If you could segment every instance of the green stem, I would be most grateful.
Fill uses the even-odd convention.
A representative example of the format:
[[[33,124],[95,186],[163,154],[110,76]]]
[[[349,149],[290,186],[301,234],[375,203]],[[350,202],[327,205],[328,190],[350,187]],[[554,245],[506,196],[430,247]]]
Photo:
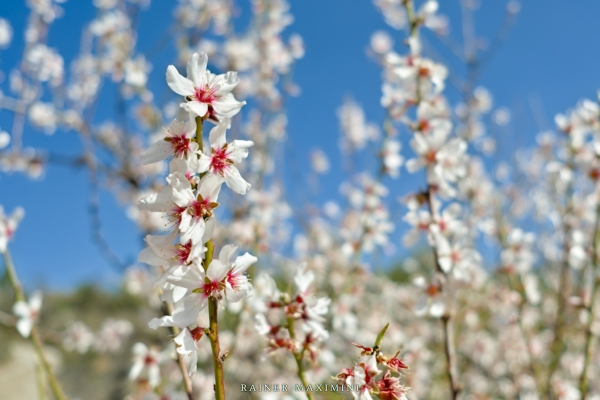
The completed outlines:
[[[408,18],[410,26],[410,36],[416,38],[418,38],[418,24],[419,26],[418,20],[416,17],[414,9],[414,4],[413,0],[405,0],[405,3],[404,3]]]
[[[303,363],[304,349],[300,351],[294,351],[294,356],[298,369],[298,375],[305,389],[308,385],[306,378]],[[295,340],[296,338],[294,326],[294,320],[292,316],[288,316],[287,320],[288,324],[288,329],[291,339]],[[310,400],[314,400],[313,394],[309,391],[305,391],[305,393]]]
[[[57,400],[66,400],[67,398],[64,394],[61,387],[52,371],[51,367],[47,359],[43,349],[43,344],[38,332],[37,326],[33,325],[30,336],[41,365],[45,372],[52,391]],[[16,300],[25,302],[26,300],[22,287],[15,270],[8,249],[3,253],[6,271],[15,293]]]
[[[223,365],[226,355],[221,355],[220,343],[218,333],[218,299],[211,297],[208,299],[209,321],[209,328],[205,330],[207,336],[210,340],[213,358],[213,364],[215,376],[215,383],[214,387],[216,400],[225,400],[224,370]],[[207,251],[205,252],[204,267],[205,271],[207,271],[213,258],[214,250],[214,245],[212,240],[209,240],[206,244]]]

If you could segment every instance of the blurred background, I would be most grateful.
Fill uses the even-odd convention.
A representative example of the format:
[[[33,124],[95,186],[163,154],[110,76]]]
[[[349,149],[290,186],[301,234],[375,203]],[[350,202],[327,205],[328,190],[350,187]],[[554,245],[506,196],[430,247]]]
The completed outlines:
[[[175,116],[178,104],[165,82],[166,67],[173,64],[183,73],[190,51],[207,51],[211,72],[224,73],[230,65],[220,57],[219,40],[230,40],[262,23],[256,11],[263,1],[195,0],[164,1],[56,0],[0,1],[0,17],[10,23],[11,44],[0,49],[0,102],[0,130],[20,139],[18,145],[36,155],[26,175],[0,161],[0,202],[6,214],[21,206],[26,212],[10,245],[11,255],[27,293],[40,288],[44,293],[44,310],[39,319],[51,363],[58,369],[66,391],[84,399],[124,399],[132,389],[127,377],[131,366],[130,348],[136,341],[164,346],[165,332],[148,330],[147,324],[161,306],[137,259],[145,234],[154,231],[134,208],[140,196],[160,190],[166,168],[148,173],[135,163],[122,165],[111,157],[111,145],[133,157],[159,136],[163,116]],[[381,131],[385,117],[382,98],[382,67],[374,51],[375,38],[389,38],[396,52],[406,54],[405,32],[386,23],[378,7],[395,1],[306,0],[291,2],[280,37],[287,43],[303,37],[288,70],[273,79],[283,95],[271,104],[285,119],[282,139],[270,149],[275,165],[270,181],[287,204],[249,195],[254,206],[264,200],[270,220],[284,219],[281,229],[270,233],[276,240],[241,246],[263,254],[267,260],[261,268],[274,267],[278,282],[290,276],[276,270],[278,262],[287,266],[307,241],[301,234],[310,218],[319,213],[335,215],[348,199],[348,182],[356,172],[377,168],[379,145],[368,141],[361,153],[342,152],[342,104],[353,101],[364,109],[364,117]],[[490,103],[485,115],[486,139],[496,150],[484,163],[489,172],[515,166],[517,150],[535,146],[538,133],[555,129],[554,115],[572,108],[580,98],[595,98],[600,84],[600,53],[598,49],[600,2],[594,0],[534,2],[459,0],[439,2],[438,34],[422,29],[423,53],[450,69],[444,94],[453,106],[467,100],[465,82],[478,101]],[[102,35],[91,45],[90,25],[108,35],[120,22],[101,20],[108,3],[119,3],[131,19],[136,54],[145,57],[143,91],[123,83],[119,64],[111,77],[108,73],[86,115],[101,144],[103,132],[116,141],[98,150],[97,159],[115,168],[94,181],[86,168],[85,139],[66,123],[50,123],[53,113],[41,114],[41,122],[13,111],[6,99],[18,84],[25,51],[32,15],[53,20],[44,40],[63,57],[65,75],[85,75],[86,63],[77,63],[81,48],[101,47]],[[409,175],[402,166],[399,178],[382,177],[389,191],[386,200],[394,228],[385,244],[368,255],[357,253],[362,264],[348,275],[354,281],[340,297],[356,297],[352,285],[364,278],[362,266],[384,279],[364,292],[397,294],[407,305],[389,334],[404,345],[398,322],[411,319],[416,288],[401,292],[386,283],[409,285],[417,264],[432,272],[434,259],[424,237],[414,249],[403,246],[402,238],[412,227],[401,220],[407,208],[401,202],[406,195],[425,189],[424,172]],[[38,375],[33,350],[13,332],[16,319],[10,314],[14,298],[4,273],[0,296],[0,384],[0,399],[30,399],[38,392],[23,389]],[[209,30],[182,35],[183,9],[213,5]],[[63,331],[70,328],[70,335],[85,334],[73,321],[82,321],[98,335],[85,356],[69,350]],[[233,123],[232,138],[247,135],[254,110],[262,101],[248,95],[248,104]],[[484,271],[492,271],[497,267],[501,246],[478,238]],[[222,198],[232,209],[218,216],[230,220],[252,208],[237,197],[225,194]],[[441,352],[440,339],[435,332],[414,346]],[[399,129],[402,157],[411,159],[410,135]],[[415,339],[438,319],[406,326]],[[66,94],[54,86],[40,98],[61,103]],[[158,123],[143,113],[142,104],[156,104],[160,117]],[[483,58],[470,65],[462,48],[464,42]],[[236,328],[243,325],[234,310],[226,311],[227,323]],[[221,17],[229,24],[224,34],[211,32]],[[475,315],[486,322],[495,320],[486,311]],[[463,312],[469,299],[459,298],[457,308]],[[224,229],[237,232],[247,227],[232,224]],[[533,217],[524,215],[524,227],[533,226]],[[41,57],[40,66],[51,68],[49,58]],[[484,371],[482,365],[469,364],[465,369]],[[200,363],[208,370],[208,352]],[[258,142],[249,159],[260,154]],[[232,52],[252,53],[241,46]],[[254,352],[246,361],[259,362]],[[371,315],[366,302],[362,315]],[[477,298],[485,309],[488,299]],[[266,121],[278,121],[267,112]],[[209,376],[198,374],[206,385]],[[552,292],[552,283],[541,288]],[[84,98],[87,86],[79,86]],[[466,310],[464,327],[470,324]],[[317,280],[330,278],[320,273]],[[490,289],[491,296],[503,297]],[[129,182],[133,188],[122,190]]]
[[[290,205],[298,207],[308,200],[316,205],[340,198],[339,187],[346,175],[338,146],[340,135],[339,120],[335,112],[348,96],[364,107],[366,119],[380,125],[384,112],[379,103],[381,95],[381,69],[367,54],[372,33],[384,29],[395,41],[395,48],[402,50],[403,33],[389,27],[370,1],[355,2],[350,6],[344,0],[329,0],[325,2],[303,1],[291,4],[294,21],[285,34],[298,33],[304,38],[306,54],[294,67],[294,80],[300,88],[300,95],[289,99],[285,106],[288,118],[288,139],[285,148],[284,182]],[[600,2],[585,0],[574,6],[560,0],[524,3],[515,23],[481,75],[479,83],[492,93],[495,108],[507,107],[512,117],[509,125],[492,133],[500,148],[498,157],[510,163],[516,148],[534,145],[537,132],[553,128],[553,115],[584,97],[595,97],[595,88],[600,87],[600,61],[594,39],[600,35],[597,17],[600,13]],[[112,268],[92,239],[87,200],[88,193],[87,178],[84,171],[50,163],[40,179],[27,179],[21,174],[0,174],[0,202],[9,213],[16,206],[23,206],[27,212],[12,247],[12,254],[27,288],[72,289],[85,282],[113,288],[119,285],[120,273]],[[177,2],[154,1],[138,15],[138,48],[150,57],[149,88],[159,96],[166,91],[164,76],[167,65],[174,63],[172,45],[159,46],[172,23]],[[124,264],[134,264],[143,243],[135,224],[129,221],[126,210],[109,192],[100,193],[102,230],[109,244]],[[48,44],[63,54],[66,70],[79,49],[82,28],[96,16],[97,10],[90,1],[68,1],[63,4],[64,17],[56,20],[49,33]],[[0,51],[1,90],[8,92],[8,75],[22,55],[24,47],[23,31],[29,15],[24,0],[0,3],[0,16],[10,21],[15,32],[11,47]],[[50,136],[34,131],[28,120],[25,124],[25,145],[65,155],[79,154],[81,146],[72,133],[59,128]],[[492,39],[503,23],[506,5],[502,2],[483,2],[474,14],[478,36]],[[466,73],[460,60],[430,32],[425,32],[427,50],[460,75]],[[317,192],[303,173],[310,163],[310,151],[321,148],[330,160],[330,171],[320,177]],[[114,85],[107,84],[102,89],[94,124],[100,124],[118,115]],[[457,1],[442,1],[439,12],[450,20],[450,36],[458,43],[461,39],[461,9]],[[415,188],[423,177],[403,172],[398,184],[391,180],[389,198],[396,198]],[[407,227],[400,222],[390,241],[396,248],[387,259],[389,264],[407,254],[399,239]],[[235,22],[241,29],[249,23],[249,3],[240,2],[235,5]],[[0,110],[0,129],[11,132],[14,114],[7,110]],[[453,102],[460,98],[460,93],[448,83],[447,97]],[[407,136],[403,136],[404,156],[410,154]]]

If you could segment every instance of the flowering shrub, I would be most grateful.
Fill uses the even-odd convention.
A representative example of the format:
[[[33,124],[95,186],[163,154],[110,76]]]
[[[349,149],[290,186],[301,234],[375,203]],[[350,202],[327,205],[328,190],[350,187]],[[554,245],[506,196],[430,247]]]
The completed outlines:
[[[70,374],[51,361],[49,345],[63,349],[68,358],[107,354],[106,361],[127,353],[128,364],[119,359],[113,382],[127,375],[127,385],[112,397],[130,400],[339,398],[398,400],[423,398],[600,399],[599,303],[600,269],[600,102],[586,99],[555,119],[558,132],[539,133],[536,147],[517,151],[512,169],[506,162],[494,163],[497,143],[488,126],[501,127],[510,122],[510,110],[494,107],[491,93],[478,83],[482,65],[496,48],[478,49],[475,37],[464,37],[466,77],[459,88],[463,99],[454,105],[445,95],[452,70],[424,47],[424,32],[452,45],[448,18],[440,14],[436,0],[374,0],[389,27],[405,33],[398,45],[383,31],[374,32],[368,53],[382,71],[381,103],[385,121],[374,124],[358,102],[348,96],[337,111],[341,134],[339,147],[350,176],[339,185],[343,200],[299,206],[280,177],[287,136],[286,101],[300,93],[291,73],[305,52],[301,36],[286,32],[293,19],[287,0],[253,0],[250,11],[253,21],[245,31],[235,23],[236,8],[230,0],[179,0],[173,27],[165,39],[176,37],[174,65],[159,65],[137,49],[137,16],[150,0],[93,0],[99,14],[84,27],[85,39],[68,69],[60,52],[48,46],[48,31],[63,12],[59,0],[31,0],[22,59],[9,72],[9,92],[0,96],[0,110],[15,114],[12,132],[0,131],[0,171],[40,177],[48,164],[59,163],[86,170],[90,188],[88,209],[94,240],[108,260],[121,269],[126,299],[113,308],[130,311],[128,316],[117,312],[94,324],[87,322],[89,311],[58,320],[46,317],[42,291],[25,292],[9,252],[25,210],[16,207],[8,216],[0,206],[0,246],[10,294],[10,307],[0,313],[0,324],[30,341],[36,353],[40,399],[49,391],[55,399],[96,398],[95,391],[66,383]],[[133,266],[122,262],[104,238],[100,215],[100,191],[112,193],[127,209],[145,244]],[[51,135],[58,130],[74,131],[81,145],[81,155],[73,158],[23,146],[25,125]],[[105,85],[116,89],[119,118],[98,125],[94,116]],[[311,187],[334,166],[324,150],[314,147],[306,171]],[[395,269],[378,274],[375,269],[396,241],[408,249],[423,243]],[[166,70],[167,101],[161,103],[148,85],[150,69]],[[505,22],[496,39],[501,41],[520,9],[518,2],[507,2]],[[9,20],[0,17],[0,49],[10,46],[14,34]],[[419,183],[400,199],[391,198],[391,189],[405,185],[407,173]],[[470,16],[477,2],[463,2],[463,12]],[[403,230],[400,241],[392,234]]]

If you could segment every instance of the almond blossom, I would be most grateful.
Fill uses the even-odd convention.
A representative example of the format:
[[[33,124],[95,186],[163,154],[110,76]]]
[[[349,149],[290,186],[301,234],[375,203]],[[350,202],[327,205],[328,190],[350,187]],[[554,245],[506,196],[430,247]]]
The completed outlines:
[[[230,302],[236,302],[249,295],[252,286],[244,275],[246,269],[256,262],[257,258],[247,253],[238,257],[231,263],[231,258],[237,247],[228,244],[222,248],[218,259],[213,259],[206,271],[196,263],[174,267],[166,273],[166,282],[176,287],[186,289],[181,300],[177,299],[173,315],[152,320],[150,326],[154,329],[160,326],[176,326],[184,328],[194,323],[202,310],[206,308],[209,297],[219,301],[224,297]]]
[[[200,152],[199,166],[198,172],[202,173],[207,172],[222,177],[229,188],[240,194],[244,194],[252,186],[242,178],[239,171],[235,166],[248,156],[248,149],[254,145],[253,141],[241,140],[235,140],[230,143],[226,143],[226,130],[230,125],[230,120],[225,117],[216,127],[211,130],[209,138],[210,144],[210,153],[206,152]]]
[[[31,296],[28,302],[22,301],[18,301],[14,304],[13,309],[14,314],[19,318],[16,325],[17,329],[22,336],[28,338],[31,332],[31,331],[39,316],[42,303],[42,293],[39,291],[35,291]]]
[[[196,132],[196,123],[191,113],[188,124],[174,120],[167,129],[163,127],[164,139],[157,142],[152,145],[142,153],[140,160],[143,164],[149,164],[164,160],[170,157],[185,158],[194,153],[198,150],[198,144],[193,140]]]
[[[232,71],[222,75],[211,74],[207,68],[208,58],[207,54],[202,52],[193,54],[187,65],[187,78],[180,75],[176,68],[172,65],[168,67],[166,75],[168,86],[176,93],[186,98],[186,102],[180,105],[187,111],[200,117],[219,121],[224,118],[230,118],[237,114],[245,102],[237,102],[231,92],[239,82],[238,74]]]
[[[161,382],[160,367],[159,365],[165,360],[165,357],[155,349],[147,347],[144,343],[138,342],[133,346],[132,350],[134,362],[129,373],[129,379],[133,380],[138,379],[142,373],[146,373],[149,385],[153,388],[158,386]]]
[[[0,253],[5,253],[7,250],[7,245],[13,236],[20,222],[24,216],[24,211],[22,207],[17,207],[9,217],[4,214],[4,210],[2,206],[0,206]]]

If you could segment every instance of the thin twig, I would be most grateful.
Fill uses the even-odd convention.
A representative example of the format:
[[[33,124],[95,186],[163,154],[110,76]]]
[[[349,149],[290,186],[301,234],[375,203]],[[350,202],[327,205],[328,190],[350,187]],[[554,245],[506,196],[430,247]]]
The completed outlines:
[[[298,376],[302,383],[304,388],[308,386],[303,363],[304,354],[305,350],[303,349],[299,351],[294,350],[293,354],[297,365],[298,371]],[[287,319],[287,325],[288,331],[292,340],[296,340],[294,325],[294,319],[291,315]],[[314,400],[313,394],[309,391],[304,391],[309,400]]]
[[[64,394],[60,385],[53,372],[44,352],[43,345],[37,329],[37,325],[33,325],[30,334],[31,339],[38,357],[41,366],[44,370],[53,393],[57,400],[66,400],[67,398]],[[25,302],[26,300],[22,287],[15,270],[8,249],[3,253],[5,265],[8,277],[15,292],[16,301],[20,301]]]

